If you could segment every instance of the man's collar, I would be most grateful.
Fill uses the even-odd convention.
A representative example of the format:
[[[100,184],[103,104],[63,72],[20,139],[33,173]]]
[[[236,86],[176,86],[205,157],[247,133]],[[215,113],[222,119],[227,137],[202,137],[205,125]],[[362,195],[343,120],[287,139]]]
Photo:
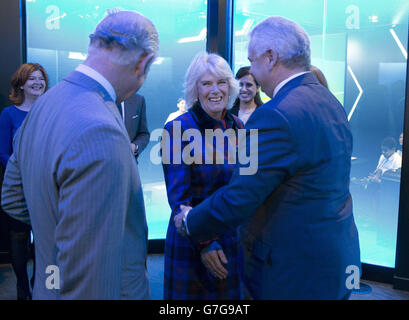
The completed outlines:
[[[83,64],[80,64],[75,70],[84,74],[98,82],[101,86],[102,85],[109,94],[114,102],[116,101],[116,94],[114,89],[110,82],[101,74],[92,68]]]
[[[293,79],[306,73],[311,72],[309,71],[303,71],[305,72],[300,72],[292,75],[279,83],[274,90],[273,94],[273,98],[274,98],[281,88],[287,83]]]

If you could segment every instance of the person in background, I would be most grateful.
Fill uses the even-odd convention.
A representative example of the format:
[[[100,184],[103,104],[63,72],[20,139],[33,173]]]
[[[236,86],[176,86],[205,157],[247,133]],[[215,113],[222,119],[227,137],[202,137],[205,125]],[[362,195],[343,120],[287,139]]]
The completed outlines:
[[[146,106],[145,99],[142,95],[136,94],[131,97],[120,104],[122,118],[123,118],[131,143],[131,147],[136,160],[142,152],[146,147],[149,142],[150,135],[147,124],[146,111]]]
[[[315,76],[322,85],[328,89],[328,84],[325,76],[321,70],[317,67],[312,65],[310,66],[310,70]]]
[[[403,131],[399,136],[399,148],[396,152],[402,157],[403,140]]]
[[[239,95],[234,104],[231,110],[231,113],[239,117],[240,120],[245,124],[250,116],[254,111],[258,107],[263,104],[263,103],[260,97],[259,89],[260,87],[254,77],[250,72],[250,67],[246,66],[239,69],[236,74],[236,78],[239,82]]]
[[[54,87],[37,100],[13,142],[14,151],[8,162],[2,189],[2,207],[7,214],[32,225],[36,247],[36,279],[33,292],[33,299],[48,300],[95,300],[150,299],[150,290],[146,267],[148,238],[148,233],[141,184],[129,138],[117,105],[134,95],[143,84],[159,51],[159,37],[156,28],[148,18],[134,11],[120,11],[106,15],[91,33],[87,59]]]
[[[191,242],[177,232],[173,220],[174,216],[180,212],[181,206],[188,206],[195,207],[214,192],[228,183],[235,165],[228,163],[228,148],[227,144],[222,148],[212,144],[207,144],[205,140],[205,130],[236,130],[243,127],[242,122],[229,111],[238,94],[238,85],[228,64],[223,58],[215,54],[201,53],[194,58],[186,73],[184,86],[188,111],[165,125],[163,140],[165,144],[169,143],[170,148],[169,163],[163,162],[163,166],[169,204],[172,209],[165,242],[164,291],[164,299],[241,299],[241,286],[238,271],[238,240],[236,230],[232,230],[221,235],[203,242]],[[191,156],[195,159],[193,163],[186,161],[182,152],[176,153],[172,150],[175,144],[181,144],[181,152],[186,147],[189,141],[182,140],[182,135],[192,130],[199,131],[202,139],[199,150],[194,150]],[[222,164],[205,164],[205,154],[211,152],[224,160]],[[180,136],[174,133],[179,126],[181,129]]]
[[[11,92],[8,98],[15,104],[8,107],[4,108],[0,116],[0,162],[4,169],[13,151],[12,141],[16,132],[19,128],[30,110],[33,104],[48,88],[48,77],[46,71],[40,64],[34,63],[25,63],[13,74],[11,81]],[[10,252],[12,267],[17,279],[17,297],[19,300],[24,299],[31,299],[31,295],[27,273],[27,264],[30,250],[29,250],[31,227],[26,224],[8,216],[8,222],[10,245]],[[34,270],[31,285],[33,288],[35,268]]]
[[[368,182],[376,182],[380,183],[382,176],[388,173],[400,173],[402,163],[402,159],[400,154],[398,153],[396,140],[392,137],[387,137],[382,140],[381,147],[381,152],[376,169],[370,174],[368,178],[363,178],[368,180]]]
[[[186,112],[187,112],[186,106],[186,102],[185,99],[181,98],[179,98],[177,104],[178,111],[173,112],[170,114],[169,115],[165,122],[165,124],[171,121],[176,118],[180,115]]]

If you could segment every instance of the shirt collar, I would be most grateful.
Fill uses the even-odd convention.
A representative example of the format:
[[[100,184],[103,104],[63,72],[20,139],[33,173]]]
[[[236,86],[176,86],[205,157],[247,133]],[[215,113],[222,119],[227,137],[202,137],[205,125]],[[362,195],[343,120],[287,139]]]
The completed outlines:
[[[98,82],[101,86],[102,85],[105,89],[110,95],[113,101],[116,101],[116,94],[114,89],[108,80],[102,75],[98,72],[92,68],[83,64],[80,64],[75,70],[84,74]]]
[[[278,84],[274,90],[273,94],[273,98],[274,98],[280,89],[287,83],[293,79],[303,74],[310,72],[311,71],[306,71],[298,73],[297,73],[287,78]]]

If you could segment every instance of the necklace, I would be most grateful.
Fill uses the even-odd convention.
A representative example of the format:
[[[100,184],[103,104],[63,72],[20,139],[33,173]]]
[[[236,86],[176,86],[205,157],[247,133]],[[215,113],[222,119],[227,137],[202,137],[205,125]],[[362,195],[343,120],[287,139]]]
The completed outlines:
[[[27,112],[31,109],[31,105],[29,106],[23,105],[19,105],[21,106],[16,106],[16,108],[22,111]]]

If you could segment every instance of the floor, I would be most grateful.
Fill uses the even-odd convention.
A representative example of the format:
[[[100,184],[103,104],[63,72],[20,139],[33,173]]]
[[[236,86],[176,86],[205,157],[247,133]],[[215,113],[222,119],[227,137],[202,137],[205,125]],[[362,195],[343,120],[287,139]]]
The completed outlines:
[[[409,300],[409,292],[405,291],[396,290],[389,284],[379,283],[368,281],[362,281],[363,285],[361,286],[362,292],[352,294],[351,300]],[[163,300],[163,255],[159,254],[153,254],[148,256],[148,270],[151,289],[151,298],[154,300]],[[0,265],[0,300],[14,300],[16,297],[16,280],[10,264]],[[32,270],[32,265],[30,262],[29,269],[29,276]]]

